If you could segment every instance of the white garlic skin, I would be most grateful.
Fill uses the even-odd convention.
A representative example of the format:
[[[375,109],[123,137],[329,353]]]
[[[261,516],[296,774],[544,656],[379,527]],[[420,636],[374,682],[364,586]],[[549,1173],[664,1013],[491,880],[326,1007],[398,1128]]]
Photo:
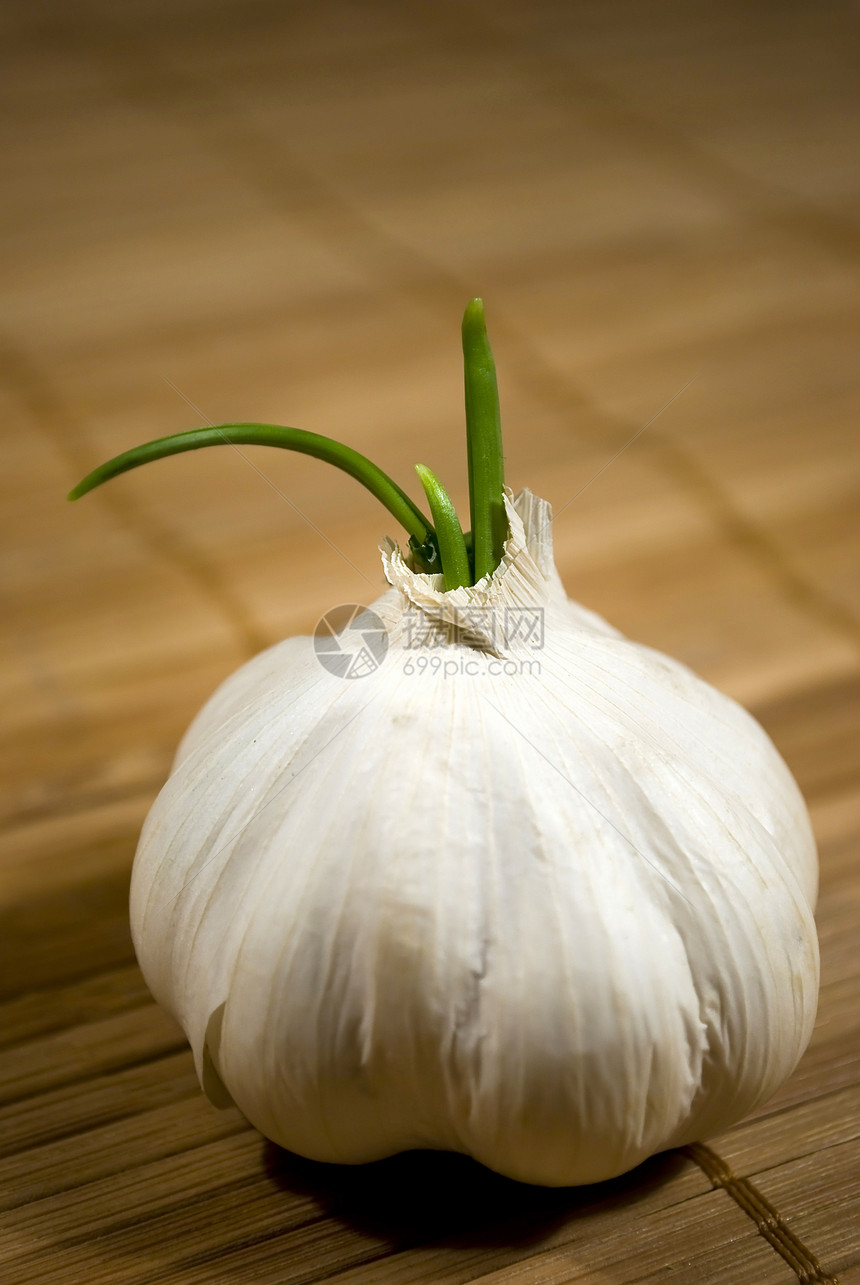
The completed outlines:
[[[511,533],[500,570],[474,588],[442,593],[439,578],[412,574],[390,542],[382,558],[392,588],[372,607],[390,630],[390,652],[376,673],[349,682],[323,670],[308,638],[287,639],[244,666],[224,684],[194,721],[143,830],[133,870],[131,912],[136,951],[150,989],[188,1033],[203,1086],[218,1106],[231,1100],[262,1133],[282,1146],[315,1160],[358,1163],[419,1146],[465,1152],[508,1177],[549,1186],[595,1182],[622,1173],[657,1151],[713,1135],[749,1113],[787,1079],[810,1038],[817,1004],[816,851],[804,802],[782,759],[755,720],[676,661],[625,639],[600,618],[568,601],[553,565],[545,503],[524,491],[508,509]],[[430,618],[451,619],[459,603],[543,607],[546,644],[540,649],[408,648],[400,627],[407,600]],[[495,663],[501,674],[403,672],[423,656],[459,665]],[[505,662],[539,661],[540,673],[504,673]]]

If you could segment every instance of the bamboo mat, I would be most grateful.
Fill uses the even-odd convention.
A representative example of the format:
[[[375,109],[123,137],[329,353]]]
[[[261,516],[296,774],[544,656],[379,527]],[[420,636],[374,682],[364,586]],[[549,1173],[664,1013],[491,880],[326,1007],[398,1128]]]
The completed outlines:
[[[0,361],[3,438],[3,848],[0,875],[0,1276],[33,1283],[463,1283],[860,1281],[860,872],[860,586],[857,579],[860,200],[856,9],[840,4],[468,0],[275,3],[271,0],[86,0],[70,5],[32,0],[0,9],[4,212]],[[458,322],[465,301],[485,296],[501,379],[509,480],[551,500],[559,569],[570,593],[634,637],[677,656],[753,710],[790,764],[809,800],[821,852],[822,996],[813,1043],[791,1080],[752,1120],[597,1188],[548,1192],[507,1183],[462,1158],[414,1154],[356,1171],[311,1164],[270,1147],[233,1112],[216,1112],[200,1094],[182,1033],[151,1001],[134,964],[125,905],[135,839],[185,725],[217,683],[264,644],[311,628],[337,602],[371,601],[383,588],[376,543],[393,526],[354,482],[310,460],[252,449],[188,455],[127,476],[72,507],[62,496],[93,465],[136,442],[211,420],[283,421],[343,438],[408,483],[414,461],[429,462],[465,504]]]

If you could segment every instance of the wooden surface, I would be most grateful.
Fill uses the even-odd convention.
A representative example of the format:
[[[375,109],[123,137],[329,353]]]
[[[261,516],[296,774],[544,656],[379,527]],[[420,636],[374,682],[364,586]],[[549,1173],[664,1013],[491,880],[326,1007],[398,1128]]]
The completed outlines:
[[[860,586],[857,579],[860,202],[856,7],[845,4],[495,1],[273,3],[208,0],[47,3],[2,6],[3,252],[0,345],[3,452],[3,850],[0,868],[0,1275],[11,1282],[208,1282],[551,1283],[860,1281],[860,868]],[[358,486],[313,461],[249,449],[256,470],[225,448],[154,465],[70,506],[63,493],[97,462],[148,437],[236,417],[285,422],[344,437],[407,484],[417,459],[436,467],[462,505],[465,496],[458,324],[464,302],[485,296],[501,377],[510,480],[553,502],[559,570],[570,592],[635,637],[678,656],[752,709],[771,733],[808,796],[821,851],[822,1001],[813,1043],[792,1079],[757,1115],[695,1153],[662,1155],[621,1181],[591,1190],[544,1192],[504,1182],[462,1159],[412,1154],[362,1171],[325,1168],[275,1151],[231,1112],[217,1113],[200,1094],[181,1032],[151,1001],[133,962],[125,899],[137,833],[186,723],[218,682],[261,645],[304,630],[335,603],[372,600],[382,588],[376,541],[393,526]],[[645,432],[598,477],[598,470],[664,406]]]

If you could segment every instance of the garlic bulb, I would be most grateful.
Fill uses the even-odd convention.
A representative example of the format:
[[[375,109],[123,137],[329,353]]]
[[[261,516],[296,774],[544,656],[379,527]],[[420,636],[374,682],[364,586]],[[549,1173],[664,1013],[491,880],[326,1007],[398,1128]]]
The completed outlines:
[[[511,532],[500,568],[475,586],[444,592],[438,576],[413,573],[392,544],[382,554],[390,589],[371,607],[389,632],[389,652],[376,671],[352,683],[325,671],[309,638],[292,638],[263,653],[228,680],[194,721],[143,831],[133,870],[131,912],[135,946],[148,985],[186,1030],[203,1084],[215,1102],[232,1101],[268,1138],[306,1157],[354,1164],[418,1146],[463,1151],[510,1178],[548,1185],[594,1182],[621,1173],[653,1153],[727,1128],[773,1092],[791,1072],[810,1036],[817,998],[816,855],[803,800],[775,748],[753,718],[675,661],[628,641],[598,617],[567,600],[553,564],[546,504],[524,491],[507,509]],[[499,618],[542,611],[543,647],[498,629]]]
[[[756,721],[677,662],[629,641],[599,617],[567,599],[553,562],[548,505],[529,493],[504,490],[498,395],[481,300],[472,300],[463,319],[471,531],[466,535],[439,479],[418,465],[431,519],[378,466],[339,442],[294,428],[243,423],[194,430],[137,446],[90,473],[70,494],[71,499],[148,460],[225,442],[277,445],[328,461],[363,482],[410,534],[408,559],[391,540],[381,550],[388,591],[351,623],[371,663],[345,671],[316,639],[290,638],[245,665],[220,688],[193,723],[144,827],[131,876],[131,923],[138,959],[153,994],[183,1024],[204,1089],[216,1105],[235,1104],[268,1138],[311,1159],[356,1163],[423,1146],[465,1152],[510,1178],[547,1185],[587,1183],[617,1175],[654,1153],[722,1130],[755,1108],[789,1076],[811,1035],[817,1001],[816,852],[804,804],[788,769]]]

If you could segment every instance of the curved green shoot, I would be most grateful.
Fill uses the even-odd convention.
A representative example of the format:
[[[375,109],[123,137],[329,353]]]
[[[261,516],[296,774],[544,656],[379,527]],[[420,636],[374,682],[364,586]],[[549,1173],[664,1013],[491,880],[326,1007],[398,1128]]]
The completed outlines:
[[[471,585],[472,575],[465,541],[458,516],[450,498],[434,473],[426,466],[419,464],[414,467],[424,489],[435,527],[441,558],[445,591]]]
[[[499,400],[495,365],[487,334],[482,299],[474,298],[467,307],[462,321],[462,342],[464,359],[465,397],[470,499],[475,582],[496,570],[502,558],[508,525],[503,500],[504,477]]]
[[[382,470],[359,452],[330,438],[292,427],[255,423],[238,423],[195,429],[151,441],[129,450],[104,463],[85,477],[68,495],[68,500],[75,500],[117,475],[154,460],[208,446],[236,444],[276,446],[312,456],[338,467],[358,480],[377,498],[412,537],[410,544],[414,552],[431,564],[435,559],[436,542],[434,529],[408,495]]]

